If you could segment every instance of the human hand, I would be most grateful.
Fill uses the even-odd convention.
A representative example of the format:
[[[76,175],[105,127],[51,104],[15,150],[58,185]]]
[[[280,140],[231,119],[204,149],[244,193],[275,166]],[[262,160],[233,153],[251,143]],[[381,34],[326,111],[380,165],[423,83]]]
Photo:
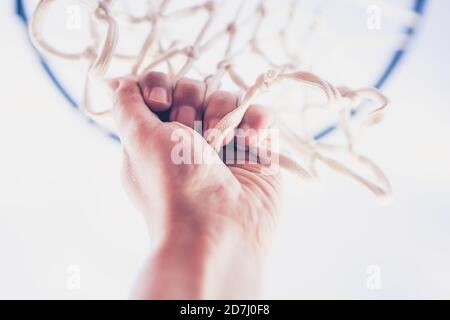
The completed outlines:
[[[123,171],[124,185],[130,197],[143,213],[149,226],[150,234],[158,247],[143,277],[143,284],[138,291],[138,297],[172,298],[176,297],[191,298],[233,298],[240,297],[253,298],[260,293],[263,262],[272,239],[278,215],[280,180],[274,163],[249,162],[243,163],[225,163],[209,145],[203,136],[193,130],[195,121],[203,121],[203,134],[208,133],[224,116],[237,107],[237,97],[228,92],[220,91],[214,93],[204,102],[205,89],[204,83],[185,78],[178,81],[173,90],[167,74],[151,72],[140,79],[121,78],[111,82],[115,93],[114,113],[124,152]],[[254,105],[249,108],[239,127],[244,130],[242,143],[246,148],[255,146],[259,134],[273,125],[273,118],[263,107]],[[180,163],[176,159],[180,142],[176,137],[189,141],[188,147],[183,143],[182,156],[194,160],[189,163]],[[234,134],[224,138],[223,145],[234,141]],[[245,158],[249,161],[249,152],[241,150]],[[231,160],[239,158],[239,153],[233,156]]]

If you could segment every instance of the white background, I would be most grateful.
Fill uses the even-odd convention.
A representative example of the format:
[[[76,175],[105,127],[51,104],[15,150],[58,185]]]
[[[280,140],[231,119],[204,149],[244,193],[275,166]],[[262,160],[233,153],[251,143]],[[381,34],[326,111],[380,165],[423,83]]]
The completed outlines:
[[[366,139],[366,149],[389,175],[395,192],[393,204],[381,207],[370,194],[344,179],[326,178],[320,190],[297,186],[287,178],[282,226],[269,273],[268,297],[280,298],[450,298],[450,92],[450,46],[445,32],[450,28],[450,2],[437,0],[430,3],[424,25],[406,60],[385,90],[394,106],[385,123]],[[73,111],[63,105],[67,103],[53,87],[39,65],[25,38],[23,28],[13,14],[12,1],[0,1],[0,99],[0,298],[127,298],[136,274],[151,249],[143,220],[125,198],[120,185],[120,146],[100,134]],[[381,288],[372,291],[367,285],[369,266],[376,266],[380,272]],[[81,270],[81,287],[75,291],[67,287],[71,265]]]

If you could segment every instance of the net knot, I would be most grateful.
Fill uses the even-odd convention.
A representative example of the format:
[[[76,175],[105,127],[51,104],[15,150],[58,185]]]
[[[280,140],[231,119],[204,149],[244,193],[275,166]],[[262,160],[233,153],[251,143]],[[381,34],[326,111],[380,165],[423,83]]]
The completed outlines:
[[[207,11],[211,13],[212,12],[215,10],[215,6],[214,1],[207,1],[204,5],[204,7]]]
[[[280,73],[275,70],[271,69],[273,70],[269,70],[264,74],[263,79],[263,83],[266,88],[269,88],[277,79],[279,74]]]
[[[264,17],[266,14],[266,10],[263,3],[261,1],[260,6],[259,4],[257,8],[257,12],[260,16]]]
[[[341,95],[343,99],[341,99],[352,106],[356,106],[360,104],[361,102],[361,97],[354,91],[347,87],[339,87],[338,90]]]
[[[91,59],[95,59],[95,58],[97,54],[95,47],[91,46],[87,46],[83,53],[83,55],[84,57],[89,60]]]
[[[98,6],[95,11],[95,15],[100,19],[104,19],[108,17],[109,16],[109,12],[108,3],[103,1],[99,1],[101,2],[98,2]]]
[[[237,30],[236,25],[233,21],[232,23],[228,24],[227,28],[227,32],[230,34],[232,34],[232,35],[236,33]]]
[[[217,64],[217,68],[220,69],[229,69],[231,66],[231,62],[227,59],[225,59],[221,61]]]
[[[190,58],[195,59],[195,60],[199,58],[200,53],[197,47],[195,46],[190,46],[185,49],[185,51],[186,55]]]
[[[150,12],[148,13],[147,13],[146,17],[147,21],[149,21],[153,23],[155,23],[156,20],[157,22],[157,18],[158,20],[160,16],[158,12]]]

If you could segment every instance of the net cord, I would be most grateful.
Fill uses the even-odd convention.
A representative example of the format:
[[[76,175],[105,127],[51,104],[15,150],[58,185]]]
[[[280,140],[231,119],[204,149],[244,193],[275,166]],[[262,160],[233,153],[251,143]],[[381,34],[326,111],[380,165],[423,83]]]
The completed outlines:
[[[193,68],[195,61],[219,39],[223,37],[227,37],[227,45],[223,59],[218,63],[216,73],[205,78],[207,88],[207,96],[218,88],[223,77],[228,74],[230,78],[244,93],[243,98],[237,108],[225,116],[214,128],[223,133],[209,142],[217,152],[221,147],[221,140],[240,124],[245,113],[254,99],[267,90],[274,84],[290,80],[320,90],[326,98],[326,108],[336,108],[340,110],[339,125],[345,135],[348,144],[339,150],[348,153],[354,160],[368,169],[375,177],[372,181],[324,153],[326,146],[310,140],[302,139],[279,120],[278,126],[282,126],[282,141],[299,156],[307,157],[309,165],[308,169],[302,167],[299,162],[284,154],[279,155],[279,163],[284,169],[296,173],[303,179],[317,177],[316,163],[321,162],[333,170],[353,179],[382,199],[391,195],[391,188],[388,180],[382,171],[368,158],[358,154],[354,148],[353,137],[348,120],[353,114],[353,110],[365,100],[371,100],[377,104],[378,108],[370,113],[363,122],[362,127],[368,127],[379,123],[383,118],[388,105],[387,98],[373,88],[353,90],[337,88],[312,73],[295,71],[296,63],[294,59],[282,66],[274,65],[259,47],[258,42],[259,29],[266,16],[264,1],[261,1],[256,10],[258,14],[245,18],[244,21],[256,20],[252,38],[247,47],[237,53],[233,50],[241,10],[239,6],[236,14],[223,31],[213,37],[205,40],[206,33],[214,19],[216,9],[215,2],[211,1],[172,14],[172,16],[191,15],[203,10],[208,14],[208,18],[191,46],[180,48],[172,44],[171,49],[165,51],[156,46],[160,20],[170,18],[162,13],[171,0],[164,0],[154,11],[143,17],[127,17],[133,24],[145,21],[151,24],[152,28],[139,53],[132,68],[132,74],[138,76],[154,68],[162,63],[167,63],[172,72],[170,60],[175,56],[182,55],[186,56],[186,61],[179,71],[170,75],[175,82],[183,77]],[[107,25],[107,31],[101,46],[98,31],[91,27],[91,36],[95,45],[87,46],[82,52],[73,54],[62,52],[50,46],[42,36],[41,26],[52,0],[40,0],[30,24],[30,36],[33,43],[41,52],[69,60],[87,59],[91,62],[86,81],[83,111],[93,119],[109,116],[110,110],[97,112],[92,109],[90,98],[91,83],[104,77],[113,58],[127,58],[115,53],[118,37],[117,22],[110,7],[111,1],[78,0],[91,14],[91,16]],[[258,77],[254,84],[248,85],[234,70],[233,63],[244,50],[249,50],[265,59],[272,69]],[[160,53],[150,64],[144,66],[145,59],[152,50]],[[284,36],[285,30],[279,34]]]

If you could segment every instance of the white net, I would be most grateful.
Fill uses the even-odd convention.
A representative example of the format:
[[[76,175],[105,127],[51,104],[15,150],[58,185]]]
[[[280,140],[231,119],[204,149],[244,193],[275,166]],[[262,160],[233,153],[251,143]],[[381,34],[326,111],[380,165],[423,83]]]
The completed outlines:
[[[388,105],[387,99],[374,88],[351,89],[344,87],[336,87],[311,72],[317,62],[316,53],[326,51],[329,44],[333,42],[333,31],[322,16],[320,1],[174,1],[134,1],[132,6],[130,1],[94,0],[77,0],[88,13],[88,45],[79,52],[64,52],[58,47],[52,46],[45,36],[45,23],[51,9],[55,4],[55,0],[40,0],[36,8],[30,26],[30,33],[35,46],[42,52],[67,60],[76,61],[83,60],[89,63],[84,89],[83,107],[86,114],[97,121],[109,116],[110,110],[96,108],[92,102],[94,94],[93,85],[100,80],[113,76],[112,69],[118,73],[139,76],[151,70],[165,71],[174,82],[186,76],[203,80],[207,86],[207,96],[221,88],[238,91],[241,96],[239,106],[215,126],[223,135],[212,140],[211,145],[218,151],[223,137],[238,126],[249,106],[264,93],[278,92],[270,104],[277,113],[284,153],[279,155],[280,165],[305,179],[318,177],[318,164],[322,164],[358,182],[380,197],[390,196],[391,190],[388,180],[374,162],[357,151],[358,132],[380,122]],[[316,142],[309,128],[310,116],[316,110],[320,110],[322,117],[335,121],[345,140],[334,143]],[[350,120],[353,109],[364,103],[370,103],[373,107],[354,124]],[[415,16],[403,12],[403,20],[413,20]],[[299,94],[309,87],[314,88],[316,93]],[[138,45],[125,41],[130,38],[137,39]]]

